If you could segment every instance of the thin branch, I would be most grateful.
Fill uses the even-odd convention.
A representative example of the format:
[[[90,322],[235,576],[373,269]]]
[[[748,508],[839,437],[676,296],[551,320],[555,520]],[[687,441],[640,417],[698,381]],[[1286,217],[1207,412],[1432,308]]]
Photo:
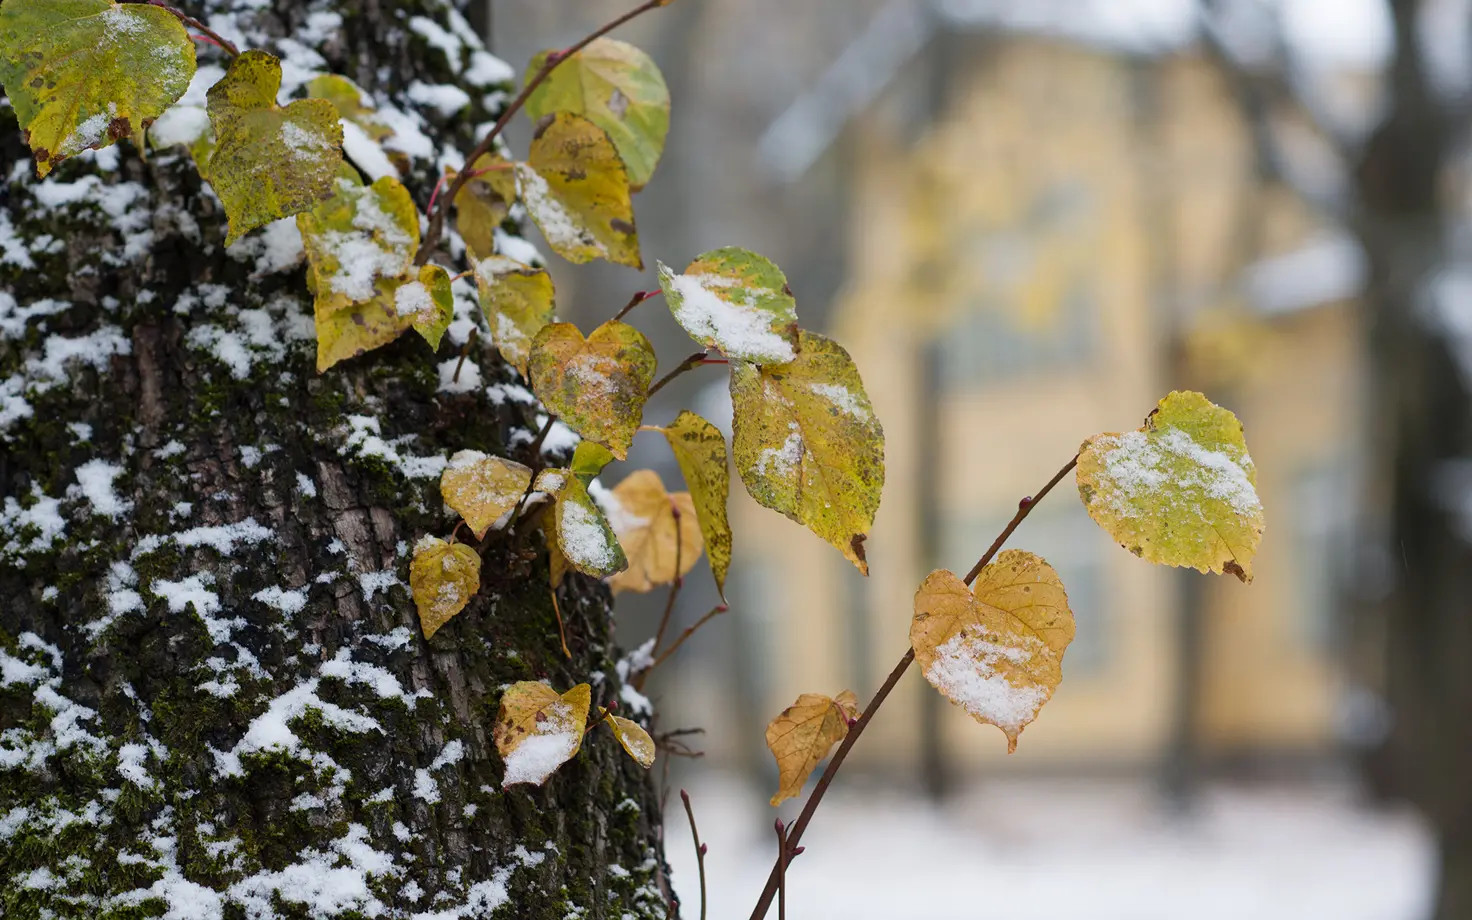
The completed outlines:
[[[564,623],[560,611],[560,607],[557,600],[556,589],[552,588],[550,592],[559,631],[559,635],[562,649],[565,655],[569,660],[572,657],[567,645]]]
[[[159,8],[171,14],[185,26],[200,33],[229,54],[232,58],[238,57],[240,53],[237,47],[227,39],[207,26],[202,22],[178,9],[168,5],[160,0],[147,0],[148,4]]]
[[[701,843],[689,795],[683,788],[680,793],[688,817],[696,852],[701,896],[700,920],[706,920],[707,888],[704,859],[707,852],[707,846]]]
[[[526,83],[520,92],[507,106],[486,135],[466,159],[466,164],[475,164],[480,157],[493,150],[495,140],[514,116],[525,104],[529,97],[547,78],[556,67],[595,40],[645,12],[668,4],[673,0],[647,0],[642,4],[612,20],[573,45],[559,52],[550,53],[541,67]],[[461,171],[429,214],[429,225],[416,260],[417,265],[424,265],[440,241],[448,203],[453,201],[469,178],[468,171]]]
[[[661,294],[663,289],[656,288],[648,291],[636,291],[632,296],[628,303],[613,317],[611,321],[616,322],[620,320],[640,304]]]
[[[678,376],[704,363],[708,356],[708,351],[702,351],[689,356],[678,366],[651,386],[646,395],[651,397]]]
[[[681,573],[682,541],[680,534],[681,514],[677,503],[671,497],[670,506],[675,532],[675,554],[674,577],[671,583],[666,605],[656,633],[653,649],[656,654],[660,650],[679,592],[683,586],[683,577]]]
[[[468,337],[466,342],[462,348],[452,378],[452,384],[458,384],[461,371],[466,360],[468,353],[476,341],[478,336],[478,328],[473,327]]]
[[[535,491],[536,476],[535,472],[541,470],[540,457],[540,448],[556,420],[556,416],[549,414],[546,421],[531,445],[534,473],[513,512],[504,529],[508,533],[513,532],[515,525],[522,515],[531,496]]]
[[[691,626],[685,629],[669,648],[660,653],[651,664],[640,676],[646,676],[677,651],[685,641],[691,637],[698,629],[715,616],[728,611],[729,607],[725,604],[719,604],[704,615]]]
[[[874,715],[914,660],[915,651],[911,647],[905,653],[860,716],[853,724],[832,757],[788,834],[789,859],[802,851],[797,845],[843,762]],[[994,556],[1006,539],[1040,502],[1076,465],[1078,458],[1076,454],[1039,492],[1020,501],[1016,514],[964,579],[969,586],[985,566]],[[767,882],[749,920],[763,920],[780,885],[785,868],[780,859],[771,871]]]
[[[778,818],[775,822],[774,826],[778,842],[778,855],[777,859],[778,877],[778,920],[785,920],[785,871],[788,860],[788,846],[784,823]]]

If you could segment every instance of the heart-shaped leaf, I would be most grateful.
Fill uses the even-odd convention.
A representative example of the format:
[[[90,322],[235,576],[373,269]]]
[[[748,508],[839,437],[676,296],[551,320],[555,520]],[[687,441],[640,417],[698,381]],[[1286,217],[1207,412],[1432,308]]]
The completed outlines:
[[[582,116],[561,111],[541,125],[531,145],[527,162],[515,165],[521,200],[553,250],[573,263],[584,263],[598,258],[642,269],[628,177],[614,144],[602,129]]]
[[[769,801],[774,806],[799,795],[809,775],[826,756],[833,746],[847,736],[850,724],[858,717],[857,699],[852,691],[845,690],[835,698],[820,694],[805,693],[773,720],[766,729],[766,742],[775,757],[779,770],[779,790]]]
[[[795,360],[798,331],[795,300],[779,267],[763,257],[742,248],[728,247],[701,254],[679,275],[661,263],[657,266],[659,282],[674,318],[695,340],[709,347],[719,348],[728,358],[762,365],[787,363]]]
[[[628,560],[628,568],[612,577],[608,583],[614,591],[646,592],[657,586],[668,584],[694,567],[702,552],[702,540],[695,508],[689,493],[667,493],[657,473],[651,470],[639,470],[632,473],[610,492],[600,496],[606,515]]]
[[[471,450],[460,450],[452,456],[441,477],[441,492],[445,503],[462,516],[479,541],[494,523],[513,510],[521,500],[532,479],[531,469],[517,462]]]
[[[493,733],[493,740],[505,763],[503,789],[519,782],[541,786],[558,767],[574,756],[580,748],[591,703],[591,688],[587,683],[578,684],[562,695],[541,682],[519,681],[508,687],[502,696]]]
[[[538,332],[552,321],[555,309],[553,281],[545,269],[530,267],[505,257],[492,255],[474,263],[479,302],[487,320],[493,343],[505,360],[527,377],[532,344]]]
[[[416,544],[410,570],[410,586],[426,639],[430,639],[441,627],[464,608],[479,589],[480,557],[473,548],[464,544],[452,544],[433,536],[426,536]]]
[[[532,389],[546,408],[581,436],[607,446],[617,458],[624,459],[640,423],[657,362],[651,343],[634,326],[611,320],[599,326],[586,340],[573,323],[554,323],[544,326],[533,340],[529,362]]]

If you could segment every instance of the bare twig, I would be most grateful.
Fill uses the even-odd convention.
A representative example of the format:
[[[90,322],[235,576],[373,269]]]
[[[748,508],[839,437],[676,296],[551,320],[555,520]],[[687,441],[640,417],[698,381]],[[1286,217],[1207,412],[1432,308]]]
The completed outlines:
[[[466,360],[467,356],[477,339],[478,335],[478,328],[473,327],[468,337],[466,342],[462,348],[452,378],[452,383],[458,384],[461,371]]]
[[[540,448],[556,420],[554,415],[549,414],[545,423],[532,443],[530,448],[533,460],[532,466],[534,473],[513,512],[504,529],[508,533],[512,532],[517,522],[522,515],[531,496],[535,492],[536,474],[542,467],[540,460]]]
[[[507,106],[486,135],[466,159],[466,164],[474,164],[484,155],[494,150],[494,142],[517,112],[523,107],[530,96],[547,78],[556,67],[595,40],[645,12],[668,4],[672,0],[647,0],[645,2],[603,25],[575,44],[561,51],[550,53],[541,67],[526,83],[520,92]],[[424,265],[442,236],[446,210],[469,178],[468,171],[461,171],[456,177],[444,194],[438,198],[429,215],[429,225],[419,252],[416,257],[416,264]]]
[[[233,58],[239,56],[240,52],[234,44],[196,18],[159,0],[147,0],[148,4],[159,8],[171,14],[185,26],[198,32],[223,50]]]
[[[636,291],[628,302],[611,320],[615,322],[620,320],[640,304],[661,294],[663,289],[656,288],[648,291]]]
[[[684,630],[671,645],[656,657],[650,666],[640,676],[646,676],[672,655],[688,639],[702,626],[716,615],[726,612],[730,608],[725,604],[719,604],[704,615],[692,625]]]
[[[704,859],[707,852],[707,846],[700,841],[692,806],[688,793],[682,789],[680,794],[688,817],[696,852],[701,896],[700,920],[706,920],[707,888]]]
[[[785,871],[788,860],[788,848],[785,824],[778,817],[774,825],[778,843],[777,869],[778,873],[778,920],[785,920]]]
[[[708,356],[708,351],[702,351],[689,356],[677,367],[651,386],[646,395],[651,397],[678,376],[704,363]]]
[[[559,628],[559,635],[562,649],[566,657],[570,659],[572,657],[567,645],[564,623],[560,611],[560,607],[558,603],[555,588],[551,588],[550,592],[557,624]]]

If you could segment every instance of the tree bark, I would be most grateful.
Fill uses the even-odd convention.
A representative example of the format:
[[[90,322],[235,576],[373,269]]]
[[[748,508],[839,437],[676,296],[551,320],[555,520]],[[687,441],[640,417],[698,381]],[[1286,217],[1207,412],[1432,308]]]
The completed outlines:
[[[490,538],[480,594],[431,641],[424,640],[406,583],[411,547],[423,534],[447,535],[454,523],[438,495],[438,470],[447,454],[466,447],[528,461],[539,408],[517,398],[519,378],[486,347],[472,347],[461,393],[441,385],[479,311],[462,295],[461,321],[435,356],[416,335],[317,375],[309,292],[290,226],[259,231],[226,251],[221,206],[181,149],[140,154],[128,144],[65,164],[39,182],[8,105],[0,119],[0,583],[0,914],[14,919],[59,916],[218,918],[335,917],[664,918],[667,899],[658,802],[648,776],[600,729],[544,787],[501,788],[502,766],[489,735],[502,685],[544,677],[560,689],[590,679],[597,704],[620,698],[608,594],[598,582],[573,577],[560,596],[571,659],[562,656],[540,536]],[[430,0],[311,3],[213,0],[185,10],[307,69],[343,74],[417,121],[435,149],[409,153],[404,181],[424,208],[446,146],[464,151],[498,97],[468,84],[439,39],[427,41],[422,16],[453,37],[458,13]],[[409,98],[412,83],[463,85],[473,102],[450,118]],[[201,63],[225,64],[219,52],[201,45]]]

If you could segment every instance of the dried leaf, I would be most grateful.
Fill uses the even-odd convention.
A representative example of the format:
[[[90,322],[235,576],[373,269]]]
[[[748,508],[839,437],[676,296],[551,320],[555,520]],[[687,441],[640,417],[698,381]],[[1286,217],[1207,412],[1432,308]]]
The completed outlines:
[[[495,255],[495,231],[508,216],[510,207],[517,199],[517,185],[511,162],[495,154],[489,153],[477,159],[469,171],[478,173],[467,180],[455,197],[456,227],[474,259],[487,259]],[[446,169],[446,182],[453,181],[456,174],[454,169]]]
[[[725,439],[718,428],[695,413],[684,410],[669,427],[661,429],[667,438],[691,494],[704,545],[719,592],[724,596],[724,582],[730,564],[732,549],[732,534],[727,514],[727,505],[730,480]]]
[[[970,590],[954,573],[939,569],[927,577],[916,593],[910,636],[916,659],[930,684],[979,722],[998,726],[1008,738],[1008,752],[1015,751],[1018,735],[1033,720],[1059,684],[1064,651],[1074,636],[1074,622],[1061,581],[1052,567],[1035,554],[1006,549],[984,568]]]
[[[835,745],[846,737],[851,723],[858,715],[857,701],[853,692],[845,690],[836,699],[820,694],[804,693],[769,724],[766,730],[766,742],[775,757],[779,771],[779,790],[769,801],[774,806],[799,795],[807,778]]]
[[[559,695],[547,685],[533,681],[519,681],[508,687],[502,696],[492,738],[505,763],[503,789],[520,782],[541,786],[555,770],[575,755],[580,748],[591,703],[591,687],[584,682]]]
[[[605,720],[612,729],[617,739],[629,756],[646,769],[651,768],[656,756],[656,748],[653,740],[644,728],[635,722],[612,714],[605,714]]]
[[[657,275],[667,303],[676,321],[697,341],[706,346],[718,348],[731,359],[763,365],[791,363],[797,355],[798,331],[795,302],[783,273],[774,263],[755,253],[733,246],[702,253],[679,276],[660,262]]]
[[[207,106],[217,145],[204,173],[224,205],[229,225],[227,246],[248,231],[280,218],[304,212],[332,194],[342,159],[342,130],[336,107],[325,99],[299,99],[282,108],[275,103],[281,80],[281,61],[260,50],[248,50],[234,60],[222,80],[209,89]]]
[[[473,263],[480,305],[486,317],[493,342],[504,359],[518,369],[526,378],[533,339],[541,329],[552,321],[555,309],[553,281],[545,269],[530,267],[505,257],[493,255]]]
[[[561,111],[541,125],[530,147],[528,162],[515,165],[520,197],[551,248],[570,262],[584,263],[597,258],[642,269],[627,173],[615,147],[604,130],[582,116]]]
[[[57,162],[88,149],[101,149],[126,136],[140,144],[146,127],[184,94],[196,69],[194,46],[182,24],[165,10],[142,4],[120,5],[109,0],[7,0],[0,8],[0,81],[36,160],[37,174],[43,178]]]
[[[585,116],[609,135],[628,171],[630,184],[636,191],[648,182],[662,153],[669,126],[670,98],[663,77],[652,59],[638,48],[616,39],[599,38],[557,66],[526,101],[526,111],[534,122],[561,111]],[[540,70],[551,52],[543,51],[528,63],[527,79]]]
[[[464,544],[452,544],[433,536],[425,536],[416,544],[410,570],[410,586],[425,637],[429,639],[447,622],[464,608],[479,589],[481,559],[472,547]]]
[[[557,494],[554,510],[554,526],[555,538],[567,563],[579,571],[594,577],[606,577],[621,571],[627,566],[626,557],[609,523],[601,510],[591,497],[584,482],[578,476],[567,476]]]
[[[520,501],[532,479],[531,469],[517,462],[471,450],[461,450],[453,455],[442,475],[440,487],[444,502],[462,516],[478,540],[483,538],[492,525],[512,511]]]
[[[586,340],[573,323],[554,323],[544,326],[533,341],[529,364],[532,388],[545,407],[581,436],[608,447],[616,458],[624,459],[640,423],[647,394],[657,366],[652,344],[635,328],[622,322],[609,321],[599,326]]]
[[[1079,454],[1076,478],[1081,498],[1094,520],[1125,548],[1151,562],[1219,573],[1228,572],[1249,583],[1252,578],[1251,568],[1265,525],[1263,508],[1255,488],[1255,468],[1248,453],[1241,424],[1231,412],[1211,403],[1201,393],[1177,391],[1162,399],[1143,427],[1126,434],[1100,434],[1085,442]]]
[[[657,473],[651,470],[640,470],[632,473],[602,499],[611,525],[628,560],[628,568],[610,579],[609,583],[614,592],[625,591],[645,592],[685,574],[698,562],[703,546],[696,512],[689,493],[667,493]],[[676,508],[679,512],[678,525],[674,512]],[[677,555],[680,569],[676,573]]]
[[[866,575],[863,545],[878,507],[884,479],[884,436],[851,358],[838,344],[816,333],[801,331],[798,358],[790,364],[762,367],[738,361],[731,364],[730,390],[734,409],[733,453],[738,471],[748,491],[759,503],[805,525],[839,549]]]

